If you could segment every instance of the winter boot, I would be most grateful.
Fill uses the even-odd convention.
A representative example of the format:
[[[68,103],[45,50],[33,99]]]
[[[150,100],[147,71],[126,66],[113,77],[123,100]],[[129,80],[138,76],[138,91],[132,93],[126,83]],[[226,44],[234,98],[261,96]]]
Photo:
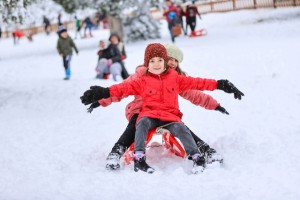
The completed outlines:
[[[154,169],[147,164],[146,161],[146,156],[144,155],[140,156],[136,156],[136,155],[135,153],[134,164],[134,171],[137,172],[140,170],[151,174],[154,173],[155,169]]]
[[[199,150],[202,155],[205,155],[206,153],[210,148],[210,146],[201,140],[196,143]]]
[[[206,152],[206,161],[209,165],[210,164],[214,162],[220,162],[218,163],[223,164],[223,158],[221,154],[217,153],[215,149],[211,148],[209,148]]]
[[[116,170],[120,169],[120,159],[125,152],[127,148],[124,145],[116,143],[112,149],[112,150],[108,155],[106,159],[106,169],[111,170]]]
[[[205,168],[205,160],[204,156],[199,154],[196,154],[192,156],[192,159],[194,163],[193,165],[192,172],[194,174],[196,174],[200,172],[203,172]]]
[[[215,149],[211,148],[210,147],[209,145],[202,141],[198,141],[197,144],[197,146],[202,155],[204,155],[205,159],[207,164],[211,164],[213,162],[220,162],[222,164],[223,162],[223,158],[221,154],[217,153]]]

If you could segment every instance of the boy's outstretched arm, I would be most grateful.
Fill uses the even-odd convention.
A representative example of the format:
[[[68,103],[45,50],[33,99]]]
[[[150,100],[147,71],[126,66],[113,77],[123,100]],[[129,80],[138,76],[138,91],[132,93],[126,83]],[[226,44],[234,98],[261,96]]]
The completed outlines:
[[[241,97],[245,95],[233,85],[230,81],[226,80],[217,80],[218,84],[217,89],[223,90],[224,92],[229,93],[234,93],[234,98],[237,99],[241,100]]]
[[[83,96],[80,97],[81,101],[84,105],[88,105],[97,101],[101,99],[110,97],[110,93],[109,88],[105,88],[100,86],[91,86],[90,89],[84,92]]]

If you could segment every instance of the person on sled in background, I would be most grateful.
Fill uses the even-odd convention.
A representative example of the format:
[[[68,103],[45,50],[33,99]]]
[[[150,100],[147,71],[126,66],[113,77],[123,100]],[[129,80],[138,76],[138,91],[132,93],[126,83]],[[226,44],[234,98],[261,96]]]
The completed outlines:
[[[136,128],[135,126],[138,115],[142,109],[143,101],[141,96],[135,95],[133,101],[129,103],[126,107],[125,112],[126,117],[129,122],[125,130],[113,147],[111,151],[108,155],[106,161],[107,159],[106,169],[111,170],[118,170],[120,167],[120,159],[128,148],[133,144],[135,136]],[[221,107],[219,103],[212,97],[198,90],[190,90],[179,93],[180,96],[194,104],[202,107],[208,110],[216,110],[222,112],[220,113],[229,114],[225,108]],[[181,69],[179,65],[183,60],[183,53],[176,45],[172,44],[165,44],[165,46],[167,53],[169,59],[167,63],[170,69],[174,70],[180,75],[188,75]],[[205,155],[205,159],[207,163],[216,162],[214,161],[222,162],[223,160],[222,156],[216,152],[216,150],[212,148],[197,136],[190,130],[191,133],[202,155]],[[94,103],[88,108],[88,112],[92,112],[94,108],[96,108],[100,106],[104,107],[108,106],[113,102],[117,102],[121,100],[117,98],[113,98],[109,97],[111,98],[101,100]],[[129,76],[125,81],[131,81],[146,74],[148,68],[142,65],[136,68],[136,73]]]
[[[171,0],[166,0],[167,7],[164,11],[163,15],[166,19],[168,24],[168,28],[170,33],[172,42],[174,43],[175,41],[175,37],[173,31],[174,21],[176,18],[176,17],[180,15],[178,8],[174,4]]]
[[[124,61],[127,57],[126,51],[125,50],[125,46],[120,37],[117,33],[112,33],[109,38],[111,45],[113,45],[117,46],[119,51],[120,51],[121,57],[121,61],[119,62],[121,66],[121,75],[123,79],[124,80],[129,77],[129,74],[126,68],[125,67]]]
[[[97,52],[98,58],[96,69],[95,69],[97,74],[96,77],[96,78],[101,79],[108,79],[110,74],[108,63],[108,59],[106,58],[110,58],[110,53],[108,48],[109,44],[109,41],[105,40],[100,40],[99,42],[99,46],[100,50]],[[101,72],[102,70],[102,74]]]
[[[148,45],[145,51],[144,64],[148,69],[147,73],[143,76],[133,81],[127,81],[105,88],[98,86],[93,86],[82,95],[81,100],[84,105],[88,105],[105,98],[113,97],[120,98],[131,95],[140,95],[143,100],[143,105],[137,120],[136,131],[134,143],[134,169],[136,172],[140,170],[152,174],[155,170],[146,163],[145,148],[145,144],[148,132],[152,129],[161,126],[168,130],[181,141],[188,156],[194,163],[192,172],[197,173],[204,170],[205,164],[205,159],[198,149],[196,144],[189,130],[181,121],[182,115],[179,109],[178,102],[178,94],[189,89],[206,90],[214,90],[219,89],[229,93],[234,93],[235,98],[240,99],[244,94],[237,89],[234,85],[227,80],[219,80],[196,78],[179,75],[176,71],[168,69],[167,64],[168,59],[167,52],[164,46],[158,43],[154,43]]]
[[[125,79],[129,76],[127,71],[122,60],[126,59],[126,55],[123,43],[120,42],[119,38],[116,34],[112,34],[109,38],[110,43],[105,49],[100,49],[98,53],[99,56],[98,59],[97,73],[98,73],[96,78],[103,79],[107,79],[110,73],[111,74],[112,74],[114,82],[115,81],[122,81],[120,80]],[[105,43],[104,41],[102,45],[100,40],[100,44],[104,48]],[[122,51],[120,51],[120,47],[122,44]]]
[[[186,10],[184,15],[186,16],[186,34],[188,31],[188,26],[190,27],[191,31],[190,37],[191,36],[195,36],[197,35],[195,31],[197,19],[196,18],[197,14],[199,17],[199,19],[202,19],[200,13],[198,11],[197,7],[195,5],[195,1],[192,1],[192,4],[187,6]]]
[[[68,35],[67,30],[62,24],[59,28],[58,32],[59,38],[57,42],[57,50],[60,56],[62,56],[63,60],[63,64],[65,71],[65,76],[64,80],[69,80],[71,75],[71,73],[70,64],[73,52],[73,50],[72,50],[73,48],[78,55],[78,50],[74,42],[70,36]]]

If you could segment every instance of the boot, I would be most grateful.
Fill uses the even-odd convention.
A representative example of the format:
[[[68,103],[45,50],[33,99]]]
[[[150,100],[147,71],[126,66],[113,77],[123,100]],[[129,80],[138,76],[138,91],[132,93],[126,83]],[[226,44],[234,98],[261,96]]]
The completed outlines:
[[[204,155],[205,159],[207,164],[211,164],[213,162],[220,162],[222,165],[223,161],[223,158],[221,154],[217,153],[215,149],[211,148],[209,145],[204,142],[200,140],[200,141],[197,142],[197,146],[202,155]]]
[[[204,156],[199,154],[196,154],[192,156],[193,162],[194,162],[192,170],[193,175],[194,174],[196,174],[200,172],[203,172],[205,168],[205,160]]]
[[[108,155],[106,159],[106,169],[111,170],[116,170],[120,169],[120,159],[125,152],[127,148],[124,145],[116,143],[109,154]]]
[[[134,171],[137,172],[140,170],[151,174],[154,173],[155,169],[154,169],[147,164],[146,161],[146,157],[144,154],[144,156],[140,158],[136,158],[135,156],[134,161]]]
[[[223,164],[223,158],[221,154],[217,153],[215,149],[211,148],[209,148],[206,153],[206,160],[208,164],[210,164],[214,162],[220,162],[218,163]]]

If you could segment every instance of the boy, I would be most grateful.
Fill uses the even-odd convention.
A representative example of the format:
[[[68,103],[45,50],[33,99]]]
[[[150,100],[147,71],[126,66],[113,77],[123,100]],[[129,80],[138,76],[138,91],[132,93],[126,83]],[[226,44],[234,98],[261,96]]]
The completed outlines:
[[[63,59],[63,64],[65,71],[65,76],[64,80],[69,80],[70,78],[71,73],[70,68],[70,63],[72,56],[72,47],[78,55],[78,50],[75,44],[69,35],[68,36],[67,29],[62,25],[61,25],[58,32],[59,38],[57,44],[57,50],[60,56],[61,55]]]

